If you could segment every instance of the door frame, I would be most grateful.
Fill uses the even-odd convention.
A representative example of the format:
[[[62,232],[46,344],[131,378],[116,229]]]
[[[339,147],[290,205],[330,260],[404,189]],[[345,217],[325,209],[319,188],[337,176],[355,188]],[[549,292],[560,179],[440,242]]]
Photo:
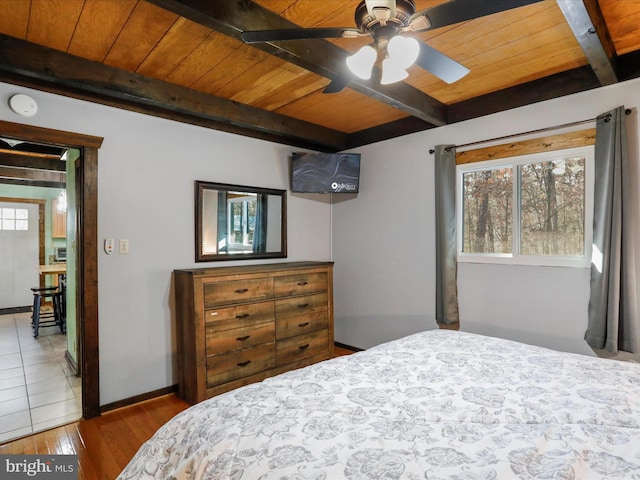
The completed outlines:
[[[78,229],[77,240],[77,288],[76,303],[77,319],[80,335],[80,361],[82,392],[82,410],[84,419],[100,416],[99,355],[98,318],[98,241],[97,214],[98,182],[98,151],[104,139],[99,137],[8,122],[0,120],[0,135],[19,140],[79,149],[81,154],[77,161],[76,194],[76,201]]]

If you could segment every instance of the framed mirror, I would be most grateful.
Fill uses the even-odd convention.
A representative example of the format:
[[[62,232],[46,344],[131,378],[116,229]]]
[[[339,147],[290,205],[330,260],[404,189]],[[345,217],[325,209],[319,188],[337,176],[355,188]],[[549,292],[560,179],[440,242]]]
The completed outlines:
[[[286,205],[286,191],[274,189],[195,181],[195,214],[196,262],[287,257]]]

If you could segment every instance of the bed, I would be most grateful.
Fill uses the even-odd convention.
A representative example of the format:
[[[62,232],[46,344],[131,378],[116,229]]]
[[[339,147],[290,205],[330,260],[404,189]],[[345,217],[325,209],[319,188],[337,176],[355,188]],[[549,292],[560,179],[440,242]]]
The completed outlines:
[[[435,330],[416,334],[344,357],[340,357],[249,385],[194,405],[165,424],[135,455],[118,479],[260,479],[264,480],[401,479],[446,479],[469,480],[512,479],[640,479],[640,364],[558,352],[507,340],[448,330]]]

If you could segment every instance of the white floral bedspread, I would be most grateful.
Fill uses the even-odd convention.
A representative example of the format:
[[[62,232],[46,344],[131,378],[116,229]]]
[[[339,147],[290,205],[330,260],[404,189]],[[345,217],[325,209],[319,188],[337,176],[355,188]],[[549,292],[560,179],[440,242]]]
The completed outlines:
[[[368,479],[578,479],[640,479],[640,365],[563,353],[504,340],[448,330],[436,330],[417,334],[346,357],[341,357],[250,385],[202,402],[176,416],[143,445],[119,478],[124,479],[271,479],[275,480]]]

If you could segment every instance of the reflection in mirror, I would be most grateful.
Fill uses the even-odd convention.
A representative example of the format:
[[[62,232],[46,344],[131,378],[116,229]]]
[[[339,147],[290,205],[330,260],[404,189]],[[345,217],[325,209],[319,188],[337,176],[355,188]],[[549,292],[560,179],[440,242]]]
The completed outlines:
[[[265,258],[286,257],[286,191],[196,181],[196,261],[238,260],[248,258]]]

